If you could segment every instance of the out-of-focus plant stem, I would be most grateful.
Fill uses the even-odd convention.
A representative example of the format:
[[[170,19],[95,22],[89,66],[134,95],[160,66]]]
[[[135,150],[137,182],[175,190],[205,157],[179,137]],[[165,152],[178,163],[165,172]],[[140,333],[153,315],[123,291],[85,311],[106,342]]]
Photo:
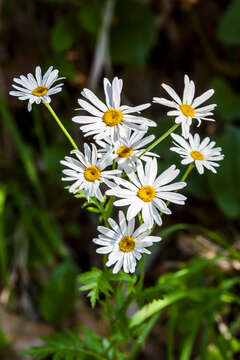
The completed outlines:
[[[43,102],[43,103],[53,117],[54,118],[61,129],[72,145],[74,149],[79,150],[76,144],[64,126],[55,112],[49,104],[45,102]]]

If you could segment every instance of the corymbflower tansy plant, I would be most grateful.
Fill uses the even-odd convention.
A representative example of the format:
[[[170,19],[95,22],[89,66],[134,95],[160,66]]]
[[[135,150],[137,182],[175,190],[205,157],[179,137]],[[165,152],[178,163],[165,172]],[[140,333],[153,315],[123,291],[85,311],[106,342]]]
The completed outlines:
[[[200,125],[202,120],[215,121],[208,117],[213,115],[212,111],[213,111],[217,104],[213,104],[199,108],[199,104],[200,105],[207,100],[214,94],[213,88],[205,92],[200,96],[194,99],[195,91],[195,85],[193,81],[189,79],[189,77],[185,74],[184,81],[185,85],[184,88],[182,100],[180,98],[177,94],[174,89],[167,85],[163,83],[162,86],[173,99],[174,101],[166,100],[168,99],[155,97],[154,96],[153,101],[160,104],[170,107],[174,109],[168,112],[167,115],[171,116],[175,116],[175,123],[181,124],[182,128],[182,136],[187,139],[189,136],[190,127],[192,123],[192,119],[198,119],[198,126]]]
[[[106,194],[122,198],[114,202],[114,206],[124,206],[129,205],[127,212],[127,219],[130,220],[141,211],[143,220],[150,229],[153,225],[154,221],[161,226],[162,224],[162,220],[159,212],[167,214],[171,214],[171,210],[167,206],[164,200],[173,202],[177,204],[184,205],[186,198],[185,196],[174,192],[173,191],[181,189],[186,186],[186,182],[179,182],[168,184],[177,177],[180,171],[173,165],[159,176],[157,178],[157,160],[154,158],[146,162],[145,171],[141,162],[137,164],[137,174],[134,174],[134,172],[128,173],[129,181],[122,179],[121,182],[122,187],[117,187],[106,192]]]
[[[99,216],[98,234],[93,238],[93,243],[98,245],[96,252],[103,255],[104,266],[102,270],[94,268],[90,271],[79,276],[85,279],[81,290],[89,290],[92,307],[98,301],[103,308],[111,326],[117,322],[120,313],[125,322],[129,305],[133,302],[141,303],[144,282],[145,266],[145,254],[151,255],[150,247],[157,246],[161,239],[158,234],[152,235],[156,225],[162,226],[165,214],[171,215],[170,203],[185,205],[186,197],[182,192],[186,184],[185,180],[194,167],[202,175],[205,167],[215,173],[218,162],[223,159],[220,147],[215,147],[215,143],[207,137],[200,141],[199,134],[190,134],[190,126],[193,119],[213,121],[210,117],[216,104],[198,108],[201,104],[213,95],[214,90],[209,90],[199,97],[195,98],[195,84],[185,75],[185,85],[182,100],[169,85],[161,84],[175,101],[171,101],[161,98],[153,98],[155,102],[174,108],[167,114],[176,117],[174,124],[156,140],[154,135],[147,135],[148,127],[156,126],[155,122],[139,115],[141,111],[150,107],[149,103],[134,107],[121,105],[122,80],[116,77],[111,81],[104,79],[105,104],[91,90],[83,89],[82,96],[88,100],[78,99],[81,109],[90,114],[74,116],[73,121],[79,123],[84,136],[93,136],[91,147],[85,142],[82,153],[50,105],[51,95],[61,91],[63,84],[53,85],[58,79],[58,71],[50,67],[42,77],[40,67],[36,67],[35,76],[29,74],[13,80],[22,87],[13,84],[16,91],[11,91],[10,95],[17,96],[21,100],[28,100],[28,110],[30,111],[33,103],[43,103],[56,121],[74,149],[60,162],[64,166],[62,180],[69,182],[68,191],[77,198],[85,198],[83,206]],[[182,158],[181,163],[188,166],[184,174],[180,177],[180,171],[174,163],[161,173],[158,172],[159,154],[149,152],[172,133],[173,145],[170,150],[179,154]],[[111,336],[97,356],[92,356],[92,351],[85,352],[89,358],[107,359],[118,358],[118,342],[119,334],[115,335],[117,326],[113,325]],[[181,123],[183,137],[173,133],[178,127]],[[124,207],[124,211],[119,211],[117,220],[113,220],[117,207]],[[136,345],[128,358],[132,360],[136,359]],[[153,326],[152,317],[147,325],[147,331]],[[126,275],[140,272],[138,281],[136,281],[137,276]],[[117,299],[109,301],[109,297],[116,295]],[[130,352],[128,347],[126,353]],[[131,323],[131,319],[126,324]],[[126,359],[125,355],[121,359]]]
[[[90,89],[84,89],[81,94],[89,101],[79,99],[78,102],[82,109],[90,113],[90,116],[75,116],[72,121],[82,124],[87,124],[79,127],[84,132],[84,136],[94,135],[96,140],[104,138],[107,136],[121,135],[126,128],[134,130],[145,130],[150,126],[156,126],[156,123],[139,115],[132,115],[133,113],[137,113],[150,107],[151,104],[148,103],[133,107],[121,105],[121,95],[123,84],[122,80],[115,77],[113,80],[112,85],[106,77],[104,80],[105,105]]]
[[[42,77],[40,65],[35,68],[35,77],[30,73],[26,76],[22,75],[18,78],[14,78],[13,81],[17,84],[11,84],[16,90],[8,93],[13,96],[17,96],[19,100],[28,100],[28,111],[32,111],[32,104],[34,103],[39,104],[43,101],[47,103],[51,102],[50,96],[59,92],[62,90],[63,83],[58,84],[53,86],[55,82],[66,78],[62,77],[58,77],[59,70],[53,69],[52,65],[46,72]]]
[[[93,242],[101,246],[101,247],[97,249],[97,253],[102,254],[109,254],[106,266],[111,266],[115,264],[113,269],[113,273],[117,273],[122,267],[125,273],[134,273],[136,266],[136,260],[140,260],[143,254],[150,254],[151,252],[145,248],[151,246],[155,242],[159,242],[162,238],[155,236],[150,236],[151,232],[144,223],[139,227],[135,229],[135,218],[132,218],[128,223],[123,212],[119,210],[119,223],[115,222],[113,219],[109,218],[109,223],[112,229],[101,226],[97,227],[100,234],[98,238],[94,238]]]
[[[69,188],[69,192],[76,193],[82,190],[84,191],[87,199],[90,197],[96,196],[99,201],[103,201],[103,197],[100,188],[100,184],[104,183],[110,187],[115,186],[115,184],[108,179],[115,180],[116,176],[121,174],[121,170],[104,170],[112,161],[110,157],[105,157],[100,160],[98,159],[96,146],[92,143],[92,152],[88,144],[84,144],[84,154],[77,150],[73,150],[71,153],[75,155],[77,159],[70,157],[65,156],[65,160],[61,160],[61,164],[66,166],[70,169],[63,170],[63,174],[67,176],[62,178],[63,181],[75,181]]]
[[[125,136],[119,136],[115,139],[108,137],[105,139],[97,142],[97,144],[103,148],[100,152],[104,157],[108,154],[114,158],[117,164],[119,169],[123,169],[127,173],[134,171],[136,171],[136,164],[140,161],[139,156],[145,150],[143,147],[154,140],[155,136],[151,135],[145,137],[145,133],[141,131],[135,131],[127,130]],[[150,152],[146,152],[144,156],[141,157],[141,160],[146,161],[153,157],[159,157],[159,155]]]
[[[211,143],[209,136],[200,141],[200,136],[196,133],[193,137],[190,133],[188,140],[186,140],[180,136],[176,134],[171,134],[175,147],[172,147],[169,149],[179,154],[183,159],[181,163],[185,165],[195,162],[195,165],[199,174],[204,174],[204,167],[210,170],[214,173],[216,173],[215,167],[218,167],[219,165],[216,161],[223,160],[224,156],[221,153],[221,147],[214,147],[216,143],[212,141]]]

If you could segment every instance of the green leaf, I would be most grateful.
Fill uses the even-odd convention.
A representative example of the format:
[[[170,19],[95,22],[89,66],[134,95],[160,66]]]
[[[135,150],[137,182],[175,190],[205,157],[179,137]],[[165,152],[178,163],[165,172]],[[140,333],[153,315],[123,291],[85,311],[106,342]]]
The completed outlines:
[[[74,42],[76,37],[76,34],[74,24],[74,20],[72,19],[68,19],[64,18],[64,19],[58,21],[55,25],[52,30],[51,37],[51,42],[53,50],[57,53],[70,49]]]
[[[39,347],[33,347],[28,350],[22,352],[23,356],[24,355],[36,356],[38,360],[47,359],[51,355],[53,360],[80,360],[88,358],[91,359],[105,360],[106,358],[102,356],[101,357],[102,347],[99,341],[98,353],[87,347],[90,345],[90,339],[89,335],[90,331],[89,330],[87,334],[85,331],[85,338],[81,339],[80,336],[69,330],[63,333],[56,334],[51,337],[43,337],[43,339],[46,343],[46,345]],[[96,334],[95,334],[98,339],[101,338]],[[94,342],[94,346],[96,347],[96,342]]]
[[[240,24],[239,20],[240,8],[240,0],[235,0],[233,1],[232,1],[223,15],[220,21],[218,29],[218,36],[219,40],[226,44],[233,45],[239,45],[240,43]]]
[[[167,348],[168,360],[174,360],[174,334],[177,323],[179,310],[177,304],[171,308],[169,312],[169,318],[167,332]]]
[[[113,62],[124,64],[143,64],[145,63],[150,52],[156,41],[157,35],[156,19],[149,5],[138,2],[134,0],[123,1],[119,1],[116,6],[115,15],[110,38],[111,50],[111,55]]]
[[[192,316],[191,329],[189,332],[187,338],[186,336],[181,350],[181,354],[179,358],[179,360],[190,360],[190,358],[195,339],[196,339],[197,333],[201,323],[202,318],[202,314],[200,312],[193,317]]]
[[[217,144],[223,148],[223,153],[226,154],[225,158],[221,163],[217,174],[208,173],[208,182],[214,199],[219,207],[227,217],[232,218],[238,218],[240,215],[240,187],[236,185],[240,183],[240,164],[239,160],[240,146],[240,130],[236,127],[228,126],[225,131],[223,135],[218,139]]]
[[[73,309],[76,296],[76,267],[71,261],[67,261],[55,268],[48,279],[43,292],[40,302],[40,309],[43,316],[46,320],[56,324],[58,323],[71,313]]]
[[[78,280],[82,285],[79,290],[86,291],[90,290],[88,294],[88,297],[90,297],[90,301],[93,308],[95,307],[96,303],[96,302],[99,298],[100,292],[102,292],[105,296],[109,296],[112,291],[113,293],[113,289],[110,284],[103,271],[99,269],[95,268],[92,268],[92,270],[88,272],[82,274],[78,276]]]
[[[107,274],[107,278],[112,281],[124,281],[135,284],[137,280],[137,278],[136,274],[130,275],[121,271],[116,274],[113,274],[112,271],[109,271]]]
[[[76,194],[75,193],[74,197],[79,198],[84,198],[85,200],[86,197],[84,191],[85,190],[81,190]]]
[[[163,297],[163,299],[154,300],[150,303],[144,306],[138,311],[134,314],[130,321],[130,327],[132,327],[136,326],[140,324],[148,318],[158,312],[162,310],[168,306],[186,297],[190,296],[188,292],[186,291],[179,291],[181,292],[177,292],[169,294]]]
[[[94,207],[87,207],[87,210],[94,213],[100,213],[100,210]]]
[[[239,95],[235,93],[230,84],[225,80],[223,78],[215,77],[209,86],[215,90],[214,96],[212,98],[212,102],[217,104],[216,112],[218,112],[223,119],[227,121],[230,121],[239,118],[240,100],[240,99]]]

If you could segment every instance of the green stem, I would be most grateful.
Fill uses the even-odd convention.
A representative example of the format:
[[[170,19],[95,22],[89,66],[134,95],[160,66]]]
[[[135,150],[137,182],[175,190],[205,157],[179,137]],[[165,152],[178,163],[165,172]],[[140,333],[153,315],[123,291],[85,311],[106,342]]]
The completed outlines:
[[[59,126],[74,148],[77,150],[79,150],[76,144],[60,120],[50,105],[49,103],[43,102],[43,103],[45,106],[49,111],[53,117],[56,121]]]
[[[141,269],[139,281],[137,285],[138,289],[138,290],[142,291],[141,290],[143,286],[145,274],[145,254],[143,254],[141,259],[140,262],[140,269]]]
[[[146,153],[151,150],[156,146],[162,141],[170,134],[180,125],[178,124],[174,124],[171,128],[166,131],[163,135],[151,144],[139,155],[139,158],[143,156]]]
[[[184,182],[185,180],[188,176],[192,170],[195,166],[195,163],[194,162],[190,164],[182,177],[180,181],[180,182]]]

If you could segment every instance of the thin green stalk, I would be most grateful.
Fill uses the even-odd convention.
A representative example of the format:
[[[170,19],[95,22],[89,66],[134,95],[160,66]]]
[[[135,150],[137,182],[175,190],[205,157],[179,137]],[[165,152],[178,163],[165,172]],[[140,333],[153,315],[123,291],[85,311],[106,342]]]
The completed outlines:
[[[184,182],[192,170],[195,166],[195,165],[194,161],[193,163],[191,163],[188,167],[186,171],[182,177],[180,181],[180,182]]]
[[[143,254],[141,259],[140,262],[140,276],[139,281],[137,285],[138,289],[141,290],[143,286],[145,274],[145,254]]]
[[[163,135],[151,144],[139,155],[139,159],[140,158],[146,153],[151,150],[156,146],[162,141],[177,128],[180,124],[174,124],[171,128],[166,131]]]
[[[139,211],[138,215],[139,225],[142,225],[143,223],[143,221],[141,213]]]
[[[76,144],[66,129],[63,125],[59,118],[54,111],[50,105],[49,103],[43,102],[43,103],[45,106],[49,111],[53,117],[56,121],[59,126],[74,148],[77,150],[79,150]]]

